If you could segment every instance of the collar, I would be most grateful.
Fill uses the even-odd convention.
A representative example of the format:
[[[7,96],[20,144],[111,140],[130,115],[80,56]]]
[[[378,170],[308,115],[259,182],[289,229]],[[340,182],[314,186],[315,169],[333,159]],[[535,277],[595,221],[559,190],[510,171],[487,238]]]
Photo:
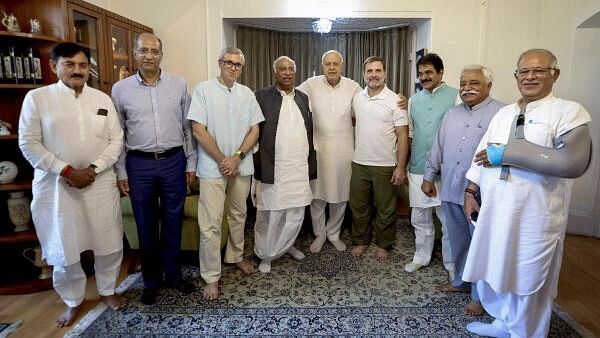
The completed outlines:
[[[216,78],[215,79],[215,83],[216,81],[218,87],[225,91],[230,92],[234,91],[236,87],[239,84],[236,82],[234,82],[232,87],[230,88],[223,84],[219,81],[218,77]]]
[[[276,85],[275,86],[276,90],[279,92],[282,97],[289,97],[287,96],[294,98],[295,96],[295,86],[289,94],[285,92],[285,91],[281,89]]]
[[[492,101],[491,95],[488,95],[488,97],[478,104],[472,107],[470,107],[466,104],[463,102],[462,104],[468,112],[476,111],[490,103],[491,99]]]
[[[442,88],[447,86],[445,82],[443,80],[438,87],[434,88],[431,92],[429,90],[425,89],[423,90],[427,93],[431,95],[433,95],[437,93],[437,91],[441,90]]]
[[[554,99],[556,99],[555,98],[552,92],[545,97],[541,99],[531,102],[528,103],[526,107],[526,112],[530,111],[535,108],[539,107],[545,103]],[[516,107],[517,105],[517,110],[520,110],[519,105],[521,101],[521,99],[520,98],[518,103],[517,101]]]
[[[60,90],[68,93],[74,96],[76,95],[75,90],[69,87],[61,80],[59,80],[58,83]],[[78,96],[80,96],[85,92],[87,87],[87,83],[84,83],[81,94]]]
[[[324,75],[322,75],[322,79],[325,85],[329,88],[335,89],[339,87],[341,87],[340,86],[342,82],[343,77],[340,77],[340,79],[336,85],[334,86],[331,85],[327,80],[326,76]]]
[[[384,88],[376,95],[372,97],[369,96],[368,91],[368,86],[367,86],[361,91],[361,95],[362,95],[369,99],[374,100],[385,99],[387,96],[388,89],[386,84],[384,84]]]
[[[163,78],[164,76],[164,72],[162,72],[162,68],[158,70],[160,71],[158,80],[153,84],[151,85],[146,83],[140,74],[140,71],[136,72],[135,77],[139,85],[144,86],[148,86],[153,87],[157,85]]]

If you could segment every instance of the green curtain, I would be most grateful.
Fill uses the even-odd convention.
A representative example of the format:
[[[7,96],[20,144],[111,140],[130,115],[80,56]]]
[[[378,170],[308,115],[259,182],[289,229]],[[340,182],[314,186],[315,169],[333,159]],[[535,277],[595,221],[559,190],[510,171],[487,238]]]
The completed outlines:
[[[254,90],[273,85],[272,70],[272,62],[281,55],[287,55],[295,61],[297,66],[296,85],[310,77],[321,74],[321,56],[326,50],[336,49],[344,56],[345,64],[344,76],[353,79],[363,86],[362,63],[368,56],[377,55],[383,58],[386,62],[387,84],[391,90],[409,95],[411,91],[411,72],[409,58],[412,48],[412,30],[408,27],[398,27],[382,30],[363,32],[332,33],[324,34],[313,33],[283,32],[241,26],[237,26],[235,35],[236,39],[236,46],[244,52],[246,60],[245,66],[239,81]]]

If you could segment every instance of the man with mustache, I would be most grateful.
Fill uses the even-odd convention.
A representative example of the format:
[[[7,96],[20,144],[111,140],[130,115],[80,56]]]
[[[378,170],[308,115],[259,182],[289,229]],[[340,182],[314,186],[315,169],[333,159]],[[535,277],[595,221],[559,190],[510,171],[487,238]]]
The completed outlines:
[[[356,139],[350,186],[350,204],[353,215],[352,232],[352,241],[354,245],[351,254],[355,257],[361,256],[367,249],[373,238],[377,248],[375,257],[378,262],[389,261],[391,249],[395,242],[395,230],[397,192],[396,187],[407,183],[406,168],[408,153],[408,117],[406,111],[397,107],[397,96],[385,84],[385,67],[384,60],[377,56],[370,56],[363,63],[363,71],[366,87],[354,96],[353,104],[356,120]],[[376,214],[372,230],[371,223],[371,210],[375,210]]]
[[[319,252],[327,239],[337,250],[342,251],[346,250],[346,244],[340,240],[340,233],[349,195],[354,133],[352,122],[352,100],[354,96],[360,89],[358,83],[341,75],[344,68],[344,61],[342,56],[337,50],[331,50],[324,53],[322,57],[322,67],[324,75],[312,77],[301,84],[298,88],[309,96],[314,123],[314,141],[317,152],[317,179],[313,181],[313,198],[310,209],[314,234],[316,238],[310,247],[310,251],[314,253]],[[327,205],[329,213],[327,223],[325,219],[325,209]]]
[[[55,320],[58,327],[71,326],[82,307],[85,295],[86,277],[80,263],[80,253],[87,250],[93,250],[95,262],[94,266],[97,290],[102,300],[113,310],[122,309],[126,303],[124,299],[114,293],[123,253],[123,235],[120,202],[113,165],[118,159],[123,143],[123,135],[113,103],[107,95],[86,85],[89,75],[89,51],[75,43],[65,42],[55,46],[51,51],[50,67],[59,79],[57,83],[29,91],[24,100],[19,123],[19,144],[24,156],[35,169],[32,191],[33,195],[31,206],[32,216],[44,258],[53,268],[53,286],[68,308]]]
[[[519,57],[514,75],[521,97],[517,103],[505,106],[493,118],[479,145],[473,162],[466,175],[469,182],[464,195],[464,211],[467,218],[478,211],[478,217],[463,273],[463,280],[477,283],[477,288],[483,307],[495,319],[492,323],[472,322],[467,325],[468,330],[480,336],[503,337],[547,337],[554,299],[556,295],[573,178],[580,177],[589,165],[591,154],[591,138],[589,133],[590,115],[580,104],[555,97],[551,91],[560,74],[556,58],[549,50],[534,49],[523,52]],[[477,203],[476,196],[481,192],[481,206]]]
[[[112,98],[120,117],[126,136],[125,148],[116,166],[119,188],[123,194],[130,197],[140,244],[142,271],[144,286],[141,301],[148,306],[155,303],[158,289],[164,282],[167,286],[188,295],[195,290],[194,285],[181,279],[180,252],[184,205],[187,187],[195,178],[196,158],[196,150],[190,123],[186,118],[190,100],[185,80],[162,70],[160,66],[163,55],[162,41],[152,34],[144,33],[135,38],[133,54],[139,68],[137,73],[116,83],[112,89]]]
[[[411,129],[411,149],[408,169],[409,195],[411,210],[411,222],[415,230],[415,253],[412,261],[405,265],[404,270],[410,273],[414,272],[430,263],[435,237],[435,227],[432,213],[434,208],[438,217],[442,223],[442,248],[444,265],[450,274],[450,279],[454,279],[454,266],[444,224],[441,202],[438,197],[429,197],[420,190],[425,170],[425,163],[428,157],[436,133],[446,111],[456,104],[458,91],[443,82],[444,67],[442,59],[434,52],[426,55],[417,61],[418,77],[423,89],[412,96],[409,101],[409,116]]]
[[[254,250],[260,259],[259,270],[263,273],[270,273],[272,261],[287,253],[297,260],[302,260],[306,256],[293,245],[302,225],[306,206],[312,202],[312,194],[309,181],[317,177],[317,164],[313,141],[312,114],[309,109],[309,99],[303,92],[294,89],[295,82],[296,64],[292,59],[286,56],[280,56],[272,63],[276,85],[256,91],[256,98],[262,110],[265,120],[260,123],[259,149],[254,155],[255,177],[257,181],[255,202],[257,209]]]
[[[264,118],[253,92],[247,87],[237,83],[245,62],[244,54],[239,48],[227,47],[221,51],[218,61],[220,73],[216,79],[202,82],[195,87],[187,117],[192,121],[193,132],[198,144],[198,164],[197,173],[199,180],[198,222],[200,229],[199,259],[201,276],[206,283],[202,296],[207,300],[216,300],[219,296],[219,280],[221,276],[221,225],[225,210],[229,232],[224,260],[227,264],[234,264],[245,274],[255,273],[255,267],[244,257],[244,228],[246,216],[246,202],[251,184],[251,176],[254,171],[252,156],[246,156],[256,144],[259,133],[258,123],[262,122]]]
[[[495,100],[489,96],[492,85],[493,75],[489,68],[479,65],[471,65],[463,68],[460,79],[460,86],[459,93],[463,103],[450,108],[446,113],[436,135],[426,164],[421,189],[426,196],[439,198],[442,202],[443,215],[451,248],[452,258],[455,263],[455,278],[450,282],[446,282],[440,285],[440,289],[445,292],[467,291],[470,285],[462,281],[462,274],[470,243],[473,227],[465,217],[463,210],[464,192],[468,182],[465,178],[465,173],[470,166],[475,150],[487,128],[491,119],[505,104]],[[471,299],[465,307],[465,315],[480,315],[484,313],[477,292],[475,284],[471,288]],[[433,182],[439,180],[441,175],[442,188],[439,197],[436,187]]]

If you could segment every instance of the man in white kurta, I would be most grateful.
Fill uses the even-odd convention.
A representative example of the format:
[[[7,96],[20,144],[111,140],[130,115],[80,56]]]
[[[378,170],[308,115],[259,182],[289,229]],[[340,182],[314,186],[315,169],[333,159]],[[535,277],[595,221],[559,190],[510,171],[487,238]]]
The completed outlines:
[[[317,155],[317,179],[313,181],[313,199],[311,203],[311,215],[314,234],[316,238],[310,247],[311,252],[319,252],[327,238],[337,250],[342,251],[346,249],[345,243],[339,238],[347,202],[349,198],[351,167],[353,155],[354,132],[352,124],[352,100],[354,95],[361,90],[357,82],[340,75],[345,64],[339,51],[331,50],[324,53],[322,59],[323,75],[310,78],[296,88],[308,95],[313,115],[314,131],[314,142]],[[329,209],[329,216],[326,223],[325,211],[326,205]]]
[[[257,213],[255,227],[255,240],[254,249],[256,254],[261,260],[259,271],[269,273],[271,269],[271,262],[286,253],[299,260],[304,259],[304,254],[293,246],[302,225],[305,207],[311,203],[312,197],[309,181],[311,175],[309,167],[314,167],[316,163],[310,166],[311,158],[314,160],[312,141],[312,124],[307,95],[294,89],[295,73],[296,69],[295,64],[290,58],[284,56],[275,60],[273,67],[275,74],[276,86],[257,91],[256,96],[265,118],[264,122],[260,124],[259,150],[255,156],[256,200]]]
[[[114,288],[122,257],[122,232],[120,202],[113,165],[117,160],[123,144],[123,134],[112,102],[107,95],[85,84],[88,77],[89,57],[78,44],[62,43],[53,48],[51,67],[60,79],[57,83],[30,91],[24,101],[19,123],[19,145],[25,157],[35,169],[33,184],[32,216],[44,257],[49,265],[54,266],[53,275],[54,288],[69,308],[57,319],[57,326],[66,326],[71,324],[80,308],[85,292],[86,276],[80,264],[80,253],[86,250],[94,251],[97,290],[102,299],[113,309],[120,309],[125,305],[124,300],[114,295]]]
[[[481,335],[499,337],[546,337],[549,327],[553,300],[556,294],[571,191],[573,181],[514,166],[489,166],[485,149],[488,144],[507,144],[514,118],[524,109],[524,136],[527,141],[548,148],[553,148],[556,140],[575,128],[590,123],[590,117],[587,111],[578,103],[557,98],[550,92],[559,74],[554,55],[545,50],[528,50],[520,56],[515,76],[522,98],[516,103],[502,108],[492,120],[486,133],[479,144],[474,163],[466,174],[469,184],[465,193],[465,214],[469,215],[478,209],[473,195],[480,191],[481,205],[463,275],[465,281],[477,282],[478,291],[485,310],[496,319],[492,324],[477,322],[470,323],[467,327],[471,332]]]

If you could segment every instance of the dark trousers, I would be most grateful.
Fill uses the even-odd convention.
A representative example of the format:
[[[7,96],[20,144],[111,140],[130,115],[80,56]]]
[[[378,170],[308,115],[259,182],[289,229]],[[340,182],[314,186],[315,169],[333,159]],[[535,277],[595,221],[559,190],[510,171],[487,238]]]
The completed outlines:
[[[376,213],[374,223],[375,244],[379,247],[385,249],[390,249],[393,245],[395,241],[395,234],[397,190],[390,181],[395,167],[382,167],[361,165],[353,162],[350,186],[350,193],[349,202],[352,212],[353,217],[352,230],[352,242],[356,245],[366,245],[370,244],[372,238],[371,215],[371,211],[374,205]]]
[[[137,226],[140,247],[143,279],[146,288],[158,288],[163,280],[169,286],[176,286],[181,280],[180,252],[184,204],[186,195],[186,159],[183,149],[163,159],[159,160],[134,154],[127,154],[126,163],[132,208]]]

